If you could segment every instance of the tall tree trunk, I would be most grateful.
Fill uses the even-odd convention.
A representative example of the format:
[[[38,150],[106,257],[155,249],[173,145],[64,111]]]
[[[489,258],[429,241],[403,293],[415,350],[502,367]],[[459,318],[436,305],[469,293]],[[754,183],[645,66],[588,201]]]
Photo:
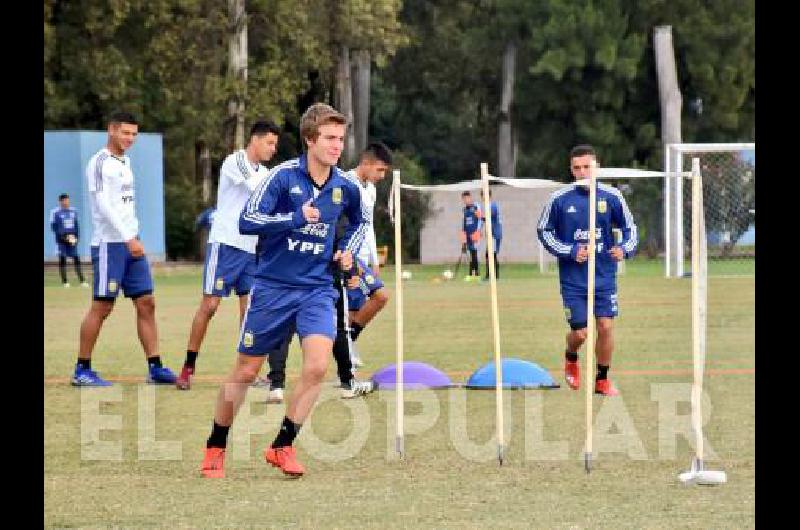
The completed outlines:
[[[247,64],[248,60],[247,43],[247,19],[244,0],[228,0],[229,21],[230,25],[228,75],[236,84],[236,94],[230,99],[228,107],[229,117],[233,125],[232,149],[239,149],[244,147],[245,102],[247,83]]]
[[[352,91],[350,69],[350,49],[345,45],[340,45],[339,56],[336,67],[335,98],[335,106],[339,112],[343,114],[347,119],[349,125],[346,132],[344,147],[341,163],[344,167],[353,164],[354,154],[353,121]]]
[[[660,101],[662,133],[662,140],[664,144],[681,142],[681,118],[682,98],[678,83],[672,35],[671,26],[659,26],[654,29],[654,48]]]
[[[502,72],[502,91],[498,133],[498,159],[497,176],[505,178],[513,178],[515,174],[515,151],[512,133],[511,109],[513,102],[516,55],[517,47],[515,42],[509,41],[506,45],[503,57]]]
[[[354,155],[357,156],[367,147],[368,137],[370,95],[371,58],[369,50],[356,50],[353,52],[352,73],[352,93],[354,120]]]
[[[201,192],[202,208],[204,209],[212,204],[212,190],[213,186],[212,177],[212,166],[209,145],[203,140],[197,142],[195,146],[196,168],[196,174],[201,186]],[[200,251],[195,257],[201,259],[205,256],[206,244],[208,234],[207,231],[201,230],[198,235],[197,247]]]
[[[667,144],[681,143],[681,115],[682,99],[678,82],[672,36],[671,26],[656,26],[654,30],[654,49],[659,92],[661,119],[661,135],[665,153]],[[664,242],[668,246],[673,266],[671,275],[675,274],[682,268],[683,258],[681,235],[678,229],[682,220],[683,210],[680,177],[666,177],[666,185],[670,191],[671,202],[664,207],[670,210],[670,240]],[[676,171],[681,168],[671,168]]]

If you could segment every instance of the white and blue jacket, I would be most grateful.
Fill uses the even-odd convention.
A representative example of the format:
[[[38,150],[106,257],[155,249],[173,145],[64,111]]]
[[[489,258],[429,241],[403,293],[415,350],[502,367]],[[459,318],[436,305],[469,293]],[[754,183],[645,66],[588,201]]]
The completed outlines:
[[[551,254],[558,258],[561,294],[586,294],[588,281],[588,261],[579,264],[575,259],[579,244],[587,244],[589,237],[589,189],[585,186],[573,184],[552,194],[541,215],[537,228],[538,238]],[[617,263],[608,252],[614,246],[621,246],[626,259],[634,255],[638,242],[637,229],[630,211],[619,190],[604,184],[597,185],[596,232],[597,245],[595,283],[596,293],[616,293]],[[622,235],[621,242],[615,242],[612,228],[620,228]]]
[[[50,223],[51,229],[55,234],[57,242],[63,243],[66,236],[71,234],[78,238],[80,237],[80,233],[79,228],[77,212],[74,207],[64,208],[59,206],[51,210],[50,214]]]
[[[242,235],[258,235],[256,251],[258,263],[255,276],[270,283],[293,287],[308,288],[332,285],[334,264],[332,260],[335,250],[349,250],[356,256],[369,226],[364,220],[358,184],[336,167],[332,167],[328,180],[318,188],[308,173],[306,154],[273,167],[254,191],[240,214],[239,230]],[[302,205],[310,199],[321,214],[318,223],[307,223],[302,212]],[[336,224],[341,214],[345,215],[349,222],[337,249],[334,248]]]

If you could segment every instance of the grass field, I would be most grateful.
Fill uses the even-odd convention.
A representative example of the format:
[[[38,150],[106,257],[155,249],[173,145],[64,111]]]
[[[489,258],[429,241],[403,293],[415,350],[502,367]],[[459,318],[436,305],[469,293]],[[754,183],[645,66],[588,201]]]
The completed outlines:
[[[300,528],[486,528],[747,528],[755,525],[755,319],[754,266],[746,265],[709,280],[708,345],[705,385],[711,407],[704,434],[716,457],[708,467],[727,471],[729,484],[714,488],[681,486],[676,474],[687,469],[694,450],[668,419],[671,413],[688,419],[688,385],[691,381],[689,280],[664,279],[658,263],[632,261],[619,282],[620,314],[616,326],[616,351],[611,374],[623,394],[615,399],[595,399],[595,469],[587,476],[582,460],[585,423],[583,390],[506,391],[506,461],[500,468],[495,457],[495,392],[457,389],[406,393],[406,457],[399,461],[394,454],[394,391],[377,392],[363,400],[341,401],[332,385],[326,383],[323,398],[298,438],[299,454],[308,471],[300,480],[289,480],[263,462],[260,451],[275,437],[284,405],[264,405],[265,390],[252,389],[230,441],[226,480],[202,480],[198,471],[220,380],[232,365],[238,332],[236,302],[225,299],[212,323],[198,361],[198,376],[191,392],[143,385],[146,365],[136,337],[132,305],[123,300],[106,322],[95,351],[93,367],[116,384],[98,394],[110,400],[99,406],[92,400],[98,393],[69,386],[77,351],[78,327],[91,297],[85,288],[62,289],[53,271],[45,273],[45,522],[47,527]],[[430,363],[460,382],[493,357],[488,284],[432,281],[443,268],[412,266],[413,279],[405,283],[405,359]],[[498,283],[502,354],[539,363],[563,384],[562,360],[565,326],[556,275],[541,275],[531,266],[506,266]],[[184,356],[189,325],[200,297],[200,267],[155,270],[158,319],[162,359],[177,372]],[[394,299],[357,342],[366,365],[361,378],[393,361],[395,353]],[[120,460],[99,460],[91,453],[102,445],[81,440],[90,434],[94,410],[108,423],[99,440],[121,449]],[[298,348],[293,343],[288,366],[289,387],[299,371]],[[393,292],[393,271],[387,267],[383,276]],[[417,435],[414,427],[427,420],[431,426]],[[161,444],[159,453],[145,442],[152,437]],[[247,443],[247,421],[253,433]],[[336,378],[332,363],[328,380]]]

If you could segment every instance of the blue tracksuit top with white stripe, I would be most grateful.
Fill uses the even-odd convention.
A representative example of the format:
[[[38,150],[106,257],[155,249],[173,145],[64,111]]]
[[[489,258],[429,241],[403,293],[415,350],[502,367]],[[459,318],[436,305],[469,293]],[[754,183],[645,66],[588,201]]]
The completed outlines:
[[[561,294],[586,294],[588,277],[588,260],[579,264],[575,259],[579,244],[588,244],[589,208],[589,192],[586,186],[573,184],[552,194],[541,214],[537,229],[539,239],[549,252],[558,258]],[[605,184],[597,184],[596,230],[597,246],[596,261],[595,292],[604,294],[616,292],[617,263],[608,252],[614,246],[621,246],[626,259],[632,256],[638,244],[637,228],[624,198],[618,190]],[[622,242],[616,243],[611,228],[620,228],[622,235]]]
[[[478,205],[474,203],[463,208],[463,219],[462,228],[467,234],[471,234],[480,228],[481,224],[481,218],[482,214]]]
[[[332,167],[327,181],[318,188],[307,171],[307,159],[305,154],[298,158],[287,161],[274,167],[254,191],[240,215],[239,230],[242,235],[259,235],[256,250],[258,262],[255,276],[268,282],[290,287],[307,288],[332,285],[333,280],[333,256],[336,250],[349,250],[356,256],[369,225],[363,221],[361,195],[356,183],[337,167]],[[317,223],[307,223],[302,212],[302,205],[310,199],[321,214]],[[335,250],[334,242],[337,220],[343,212],[349,223]]]
[[[51,209],[51,230],[55,233],[57,241],[61,242],[66,235],[72,234],[79,238],[79,229],[77,211],[72,207],[66,208],[59,207]]]

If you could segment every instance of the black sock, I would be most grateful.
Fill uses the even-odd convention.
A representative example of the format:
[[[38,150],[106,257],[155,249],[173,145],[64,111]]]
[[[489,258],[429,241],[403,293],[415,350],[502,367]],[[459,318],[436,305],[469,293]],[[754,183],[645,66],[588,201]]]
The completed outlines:
[[[186,359],[184,365],[193,368],[195,367],[196,359],[198,355],[198,352],[189,350],[187,350],[187,352]]]
[[[289,417],[284,417],[281,427],[277,436],[271,445],[272,448],[291,446],[300,429],[301,424],[296,424],[287,418]]]
[[[91,370],[91,359],[80,359],[80,357],[77,361],[77,365],[83,369]]]
[[[152,357],[148,357],[147,361],[149,366],[151,367],[155,366],[158,367],[162,367],[160,356],[154,356]]]
[[[567,351],[565,353],[565,358],[570,362],[577,362],[578,359],[578,355],[579,354]]]
[[[356,341],[359,335],[363,329],[364,327],[356,322],[352,322],[350,326],[351,327],[350,334],[351,340]]]
[[[596,380],[602,380],[607,379],[607,373],[609,369],[609,365],[602,365],[598,363],[597,366],[597,373]]]
[[[219,425],[214,421],[211,434],[207,441],[207,448],[213,447],[220,448],[226,448],[227,444],[227,440],[228,432],[231,426],[223,426]]]

